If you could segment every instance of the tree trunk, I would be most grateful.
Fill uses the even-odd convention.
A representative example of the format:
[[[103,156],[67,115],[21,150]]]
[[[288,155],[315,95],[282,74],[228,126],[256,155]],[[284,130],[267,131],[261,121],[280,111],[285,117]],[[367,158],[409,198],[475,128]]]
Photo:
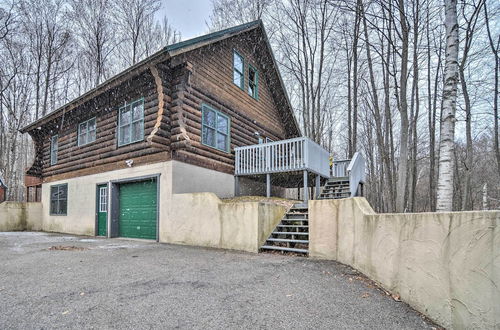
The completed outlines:
[[[490,48],[493,54],[495,61],[494,88],[493,112],[494,118],[494,146],[495,156],[497,164],[497,170],[500,178],[500,156],[499,133],[499,120],[498,105],[499,83],[500,58],[499,54],[500,38],[500,34],[498,37],[495,45],[491,32],[489,22],[487,6],[486,2],[484,6],[485,19],[487,30],[488,37]]]
[[[399,166],[398,173],[396,204],[396,211],[401,212],[405,211],[406,201],[407,174],[408,172],[408,135],[409,125],[408,116],[407,91],[408,57],[408,38],[409,34],[408,27],[406,20],[405,9],[403,0],[398,0],[398,10],[400,15],[401,35],[402,41],[400,83],[399,105],[401,121],[400,144]]]
[[[354,26],[353,45],[353,91],[352,126],[353,124],[352,133],[352,139],[351,137],[352,144],[349,151],[349,158],[351,158],[357,150],[357,130],[358,114],[357,116],[358,108],[358,49],[359,31],[361,20],[361,15],[360,8],[362,4],[361,0],[357,0],[356,7],[355,22]]]
[[[445,0],[445,17],[446,39],[445,72],[443,91],[443,101],[441,118],[440,137],[440,147],[437,192],[436,211],[452,211],[453,205],[453,194],[454,148],[455,118],[458,80],[458,56],[459,44],[458,31],[457,4],[457,0]]]

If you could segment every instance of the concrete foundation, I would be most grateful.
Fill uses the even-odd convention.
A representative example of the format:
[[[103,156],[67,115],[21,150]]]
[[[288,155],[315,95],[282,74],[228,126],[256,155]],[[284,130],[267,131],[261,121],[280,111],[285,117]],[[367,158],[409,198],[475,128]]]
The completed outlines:
[[[256,252],[285,213],[285,207],[269,203],[247,202],[222,202],[216,194],[222,197],[232,197],[234,193],[234,178],[229,175],[173,161],[135,167],[42,184],[42,203],[4,203],[0,205],[0,230],[8,231],[15,230],[36,230],[93,236],[96,232],[96,185],[111,183],[117,180],[125,180],[145,178],[156,176],[159,184],[158,205],[158,238],[160,242],[242,250],[252,252]],[[50,186],[59,184],[68,184],[67,215],[50,215]],[[112,210],[116,210],[116,200],[113,196],[115,188],[108,195]],[[111,212],[108,212],[108,235],[110,226]],[[195,192],[201,190],[214,191],[210,193]],[[28,205],[37,204],[36,208]]]
[[[281,219],[286,211],[284,206],[266,203],[252,202],[222,202],[214,193],[195,193],[191,194],[173,194],[169,216],[160,224],[160,241],[171,243],[240,250],[251,252],[258,252],[258,250]]]
[[[351,198],[340,200],[309,201],[310,237],[309,252],[311,257],[334,260],[353,266],[418,310],[446,328],[461,329],[477,328],[490,329],[500,329],[500,211],[433,213],[403,214],[376,214],[364,198]]]
[[[42,224],[41,220],[42,216],[42,204],[40,203],[3,202],[5,203],[0,203],[0,232],[11,231],[17,231],[28,230],[37,231],[42,229]]]

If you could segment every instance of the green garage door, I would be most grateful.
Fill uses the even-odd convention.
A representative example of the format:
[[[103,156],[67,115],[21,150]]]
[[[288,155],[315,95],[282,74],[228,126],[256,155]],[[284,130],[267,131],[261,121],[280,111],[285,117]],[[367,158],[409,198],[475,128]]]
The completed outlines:
[[[120,185],[119,202],[120,207],[119,236],[124,237],[148,239],[156,239],[157,225],[157,187],[155,179],[145,181],[122,184]]]

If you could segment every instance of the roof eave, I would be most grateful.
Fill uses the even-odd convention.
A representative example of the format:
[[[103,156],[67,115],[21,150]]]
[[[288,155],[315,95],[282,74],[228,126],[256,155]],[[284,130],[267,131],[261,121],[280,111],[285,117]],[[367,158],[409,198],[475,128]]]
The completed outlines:
[[[167,60],[169,57],[168,53],[163,49],[123,71],[97,86],[73,100],[52,112],[20,129],[19,132],[26,133],[35,129],[58,117],[62,111],[75,107],[93,97],[97,96],[113,87],[117,84],[120,84],[123,78],[136,75],[142,73],[148,66],[157,62]]]

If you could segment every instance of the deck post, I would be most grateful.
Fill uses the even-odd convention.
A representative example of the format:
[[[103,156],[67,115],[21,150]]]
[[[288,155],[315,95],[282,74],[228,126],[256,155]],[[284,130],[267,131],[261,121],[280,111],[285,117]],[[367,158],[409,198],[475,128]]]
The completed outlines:
[[[269,173],[267,173],[266,176],[266,194],[267,198],[271,197],[271,178]]]
[[[239,176],[235,176],[235,185],[234,190],[235,188],[234,193],[235,197],[238,197],[240,193],[239,178]]]
[[[307,170],[304,170],[303,173],[303,201],[306,205],[307,204],[309,195],[308,182],[308,175]]]
[[[317,199],[319,197],[320,193],[320,175],[316,175],[315,182],[315,195],[314,199]]]

